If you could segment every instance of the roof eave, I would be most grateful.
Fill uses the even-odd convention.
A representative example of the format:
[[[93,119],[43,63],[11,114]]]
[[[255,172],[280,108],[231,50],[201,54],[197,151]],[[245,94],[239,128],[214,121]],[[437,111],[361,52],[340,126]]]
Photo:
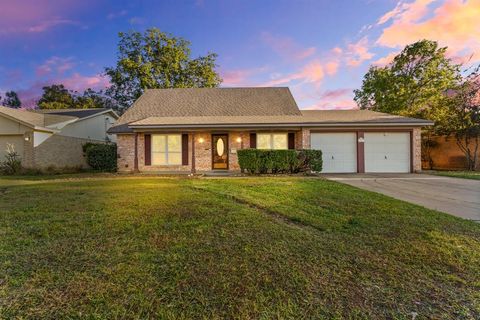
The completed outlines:
[[[398,127],[398,126],[405,127],[420,127],[433,125],[433,122],[425,121],[427,122],[374,122],[376,123],[368,122],[326,122],[322,123],[314,122],[306,122],[280,123],[282,124],[274,123],[251,123],[247,124],[243,123],[227,124],[193,124],[159,125],[129,125],[128,127],[132,129],[155,129],[198,128],[244,128],[267,127],[319,127],[350,127],[354,126],[377,127],[393,126]]]

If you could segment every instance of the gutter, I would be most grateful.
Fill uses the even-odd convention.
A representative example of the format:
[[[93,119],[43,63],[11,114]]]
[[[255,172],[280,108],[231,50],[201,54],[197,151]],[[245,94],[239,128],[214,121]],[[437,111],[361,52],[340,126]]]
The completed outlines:
[[[292,123],[270,124],[259,123],[257,124],[192,124],[170,125],[129,125],[128,127],[132,129],[155,129],[198,128],[252,128],[265,127],[269,128],[288,127],[348,127],[356,126],[375,127],[395,126],[408,127],[417,126],[415,127],[427,126],[432,126],[434,122],[426,121],[424,122],[388,123],[355,122],[349,123],[340,122],[322,123]]]

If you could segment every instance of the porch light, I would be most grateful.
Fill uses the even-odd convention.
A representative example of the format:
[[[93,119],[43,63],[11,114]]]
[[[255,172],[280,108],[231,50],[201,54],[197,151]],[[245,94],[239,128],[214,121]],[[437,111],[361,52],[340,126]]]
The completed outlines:
[[[239,136],[236,140],[237,144],[238,143],[242,142],[242,138],[240,137]]]
[[[203,140],[205,139],[201,137],[198,139],[199,143],[204,143],[205,140]]]
[[[25,136],[24,139],[24,140],[28,142],[29,140],[30,142],[30,137],[29,136]]]

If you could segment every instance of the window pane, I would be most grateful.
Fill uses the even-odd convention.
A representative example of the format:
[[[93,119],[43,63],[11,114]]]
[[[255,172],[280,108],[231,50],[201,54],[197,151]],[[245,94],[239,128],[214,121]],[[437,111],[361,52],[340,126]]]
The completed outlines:
[[[168,157],[168,164],[171,165],[181,165],[182,163],[182,154],[180,153],[173,153],[169,152]]]
[[[152,153],[155,152],[165,152],[166,142],[166,136],[164,135],[152,135],[152,146],[151,144],[152,149]]]
[[[273,134],[273,149],[288,149],[287,134]]]
[[[167,164],[166,157],[166,153],[152,153],[152,164],[155,165],[165,165]]]
[[[181,152],[181,135],[168,135],[168,151],[171,152]]]
[[[257,148],[260,149],[271,149],[271,135],[269,134],[257,134]]]

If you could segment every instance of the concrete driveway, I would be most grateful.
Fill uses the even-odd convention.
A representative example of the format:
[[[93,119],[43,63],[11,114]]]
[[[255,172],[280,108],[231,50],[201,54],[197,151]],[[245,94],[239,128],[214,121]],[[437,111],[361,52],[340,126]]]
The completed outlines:
[[[323,177],[327,179],[347,184],[364,189],[384,194],[395,198],[454,215],[463,218],[478,221],[480,221],[480,180],[474,180],[437,176],[422,174],[324,174]]]

